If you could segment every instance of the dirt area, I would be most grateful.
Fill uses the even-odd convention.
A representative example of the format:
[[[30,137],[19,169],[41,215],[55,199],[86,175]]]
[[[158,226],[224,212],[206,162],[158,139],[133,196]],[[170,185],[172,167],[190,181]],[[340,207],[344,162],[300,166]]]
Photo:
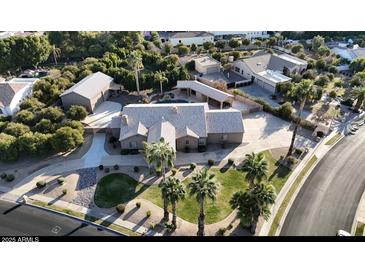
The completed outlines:
[[[285,157],[288,151],[289,147],[281,147],[283,148],[278,148],[272,149],[270,150],[271,154],[276,161],[279,161],[280,159]]]

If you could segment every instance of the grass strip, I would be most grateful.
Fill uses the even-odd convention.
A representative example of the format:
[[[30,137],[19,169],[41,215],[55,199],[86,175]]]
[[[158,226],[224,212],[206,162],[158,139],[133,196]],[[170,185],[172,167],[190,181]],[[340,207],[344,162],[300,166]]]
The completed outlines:
[[[363,236],[364,228],[365,224],[360,222],[357,222],[356,230],[355,232],[355,236]]]
[[[341,134],[338,133],[335,135],[329,140],[325,143],[325,145],[329,145],[329,146],[334,144],[335,143],[341,138]]]

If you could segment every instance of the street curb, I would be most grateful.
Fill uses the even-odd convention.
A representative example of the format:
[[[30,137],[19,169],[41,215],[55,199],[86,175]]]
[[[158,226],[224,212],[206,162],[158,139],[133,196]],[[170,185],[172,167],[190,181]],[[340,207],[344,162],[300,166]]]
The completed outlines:
[[[351,229],[350,234],[354,236],[355,234],[358,221],[357,220],[359,214],[359,210],[363,202],[364,204],[365,202],[365,191],[364,191],[360,199],[360,201],[357,207],[357,208],[354,219],[352,225]]]

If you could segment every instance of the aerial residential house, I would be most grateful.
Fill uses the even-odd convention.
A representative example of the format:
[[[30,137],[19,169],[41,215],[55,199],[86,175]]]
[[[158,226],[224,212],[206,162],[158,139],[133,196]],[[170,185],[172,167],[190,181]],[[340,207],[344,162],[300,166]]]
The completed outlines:
[[[220,72],[221,68],[221,63],[215,59],[209,56],[202,56],[204,57],[200,57],[193,59],[195,63],[195,70],[200,73],[204,75],[207,74],[216,73]]]
[[[235,109],[219,110],[210,110],[207,103],[174,103],[172,104],[131,104],[124,107],[122,112],[119,138],[122,149],[133,150],[143,148],[143,142],[153,143],[158,142],[162,138],[172,146],[175,150],[182,151],[195,150],[204,147],[211,143],[226,144],[241,144],[243,139],[244,129],[241,112]]]
[[[221,109],[231,107],[233,102],[234,96],[230,94],[217,89],[200,82],[198,81],[185,80],[181,81],[177,81],[177,85],[176,87],[179,91],[185,95],[190,96],[196,97],[199,101],[206,102]]]
[[[225,36],[239,36],[243,37],[247,39],[262,38],[268,38],[269,36],[267,32],[268,31],[214,31],[213,33],[216,38],[219,38]]]
[[[276,55],[272,54],[262,54],[264,55],[255,56],[250,58],[234,61],[232,71],[246,78],[246,79],[250,79],[258,85],[271,92],[275,92],[277,84],[283,82],[291,81],[291,78],[285,75],[300,73],[306,70],[307,66],[307,62],[301,59],[292,56],[287,54]]]
[[[101,72],[96,72],[84,78],[80,81],[64,92],[60,95],[64,108],[67,109],[72,105],[80,105],[85,107],[89,112],[93,112],[96,107],[100,104],[108,99],[111,86],[113,82],[113,78]]]
[[[365,48],[362,48],[357,45],[353,45],[355,46],[349,48],[344,45],[339,45],[335,47],[330,50],[342,58],[347,60],[351,62],[353,60],[359,58],[365,58]]]
[[[3,115],[9,116],[14,115],[19,109],[19,107],[23,100],[32,93],[33,85],[39,79],[35,78],[26,78],[28,79],[20,78],[14,78],[13,80],[0,82],[0,114],[5,114]]]
[[[203,31],[189,31],[185,32],[160,32],[161,42],[167,42],[171,44],[173,46],[175,46],[179,44],[183,44],[189,46],[193,44],[197,45],[201,45],[206,42],[214,42],[214,35],[211,33]]]

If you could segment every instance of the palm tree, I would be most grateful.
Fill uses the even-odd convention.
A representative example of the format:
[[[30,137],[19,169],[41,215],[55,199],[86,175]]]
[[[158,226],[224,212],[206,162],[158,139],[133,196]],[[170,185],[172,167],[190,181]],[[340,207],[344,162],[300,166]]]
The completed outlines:
[[[255,185],[255,181],[260,182],[263,180],[261,179],[266,179],[268,170],[268,164],[264,157],[263,153],[256,154],[253,152],[250,154],[246,154],[247,159],[245,161],[242,167],[242,171],[246,172],[246,179],[248,180],[250,189],[252,189]]]
[[[150,143],[144,142],[144,146],[143,153],[148,164],[149,165],[154,164],[156,170],[161,171],[162,179],[161,183],[164,183],[166,179],[166,169],[174,166],[174,162],[176,158],[176,154],[174,149],[162,138],[161,138],[159,143]],[[163,221],[167,222],[169,218],[168,206],[168,202],[167,198],[162,195],[164,203],[164,216]]]
[[[163,82],[167,82],[168,80],[168,78],[166,77],[164,72],[159,71],[157,72],[156,72],[154,76],[155,80],[156,81],[160,83],[160,90],[162,96],[163,93]]]
[[[143,62],[141,54],[139,51],[132,51],[129,58],[130,65],[133,70],[134,70],[135,74],[136,88],[139,95],[140,88],[139,85],[139,71],[144,68],[143,63]]]
[[[200,212],[198,222],[198,229],[197,236],[204,236],[204,231],[205,215],[204,204],[206,199],[216,200],[215,199],[219,188],[219,184],[214,180],[215,175],[208,173],[208,169],[205,168],[193,175],[191,182],[187,185],[190,190],[190,195],[195,197],[200,206]]]
[[[60,58],[61,52],[61,50],[60,49],[55,47],[55,45],[53,45],[52,48],[52,52],[54,61],[57,66],[57,58]]]
[[[357,102],[356,101],[355,109],[359,110],[361,107],[361,106],[365,104],[365,87],[363,86],[359,86],[361,87],[356,87],[352,90],[351,95],[356,98]]]
[[[260,216],[262,216],[267,221],[271,214],[270,210],[270,206],[275,202],[276,196],[274,187],[270,184],[265,184],[261,183],[256,185],[251,189],[246,192],[240,191],[235,193],[230,200],[230,204],[233,209],[238,209],[237,215],[240,219],[242,225],[246,227],[250,227],[251,233],[255,233],[256,225]]]
[[[161,184],[160,184],[162,196],[167,198],[166,199],[172,204],[172,215],[173,213],[172,224],[175,229],[176,227],[176,218],[177,220],[176,210],[178,201],[184,199],[185,197],[185,190],[184,186],[178,178],[174,177],[169,177],[168,179]]]
[[[295,125],[292,137],[290,146],[287,155],[289,156],[293,153],[294,145],[298,128],[300,123],[301,118],[301,114],[308,99],[312,99],[316,96],[316,91],[313,87],[313,83],[311,80],[307,79],[305,80],[300,81],[302,82],[297,83],[291,91],[289,95],[292,98],[296,101],[300,103],[300,106],[298,116],[299,117],[296,122]]]

